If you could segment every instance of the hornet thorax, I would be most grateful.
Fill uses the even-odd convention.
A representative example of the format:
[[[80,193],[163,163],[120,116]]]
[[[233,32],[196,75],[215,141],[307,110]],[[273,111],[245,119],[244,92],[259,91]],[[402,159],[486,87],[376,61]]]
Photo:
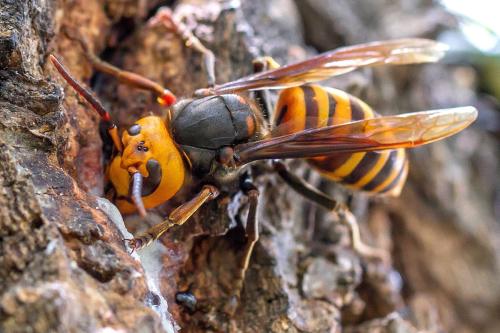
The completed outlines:
[[[174,106],[170,124],[170,128],[174,140],[185,153],[191,165],[193,174],[197,176],[203,176],[210,175],[220,169],[219,159],[224,150],[238,144],[254,140],[259,136],[261,125],[261,120],[256,108],[239,95],[231,94],[202,97],[198,99],[184,100]]]

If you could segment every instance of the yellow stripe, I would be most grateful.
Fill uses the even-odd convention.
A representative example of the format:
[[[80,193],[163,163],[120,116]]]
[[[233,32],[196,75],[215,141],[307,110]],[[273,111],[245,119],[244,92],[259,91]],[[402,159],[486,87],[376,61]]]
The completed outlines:
[[[346,123],[351,121],[351,109],[350,102],[348,94],[340,90],[332,88],[325,88],[326,91],[335,99],[336,103],[336,107],[335,114],[333,120],[333,124],[338,125],[336,124],[341,124]]]
[[[368,173],[367,173],[357,182],[351,185],[356,188],[361,188],[370,182],[378,174],[385,164],[390,155],[391,150],[387,150],[379,152],[380,156],[375,164]]]
[[[345,162],[339,167],[335,170],[332,173],[334,177],[344,178],[348,176],[360,162],[362,160],[366,153],[364,152],[360,152],[362,153],[353,153],[346,162]]]
[[[342,179],[336,176],[331,172],[326,171],[317,167],[315,167],[318,172],[324,177],[329,179],[333,181],[340,182]]]
[[[320,86],[316,85],[314,85],[310,87],[312,87],[315,93],[315,99],[317,103],[318,107],[318,120],[317,127],[324,127],[327,125],[328,119],[329,105],[328,98],[328,94],[325,89]]]
[[[374,188],[372,192],[378,192],[384,189],[385,188],[396,178],[400,171],[403,166],[403,163],[405,163],[405,153],[404,149],[398,149],[397,152],[397,157],[392,168],[391,172],[384,182],[382,182],[378,187]]]
[[[399,196],[406,182],[407,177],[408,175],[409,167],[409,163],[408,159],[405,159],[405,165],[402,167],[404,168],[403,173],[397,183],[392,189],[385,193],[386,195],[391,196],[395,196],[395,197]]]

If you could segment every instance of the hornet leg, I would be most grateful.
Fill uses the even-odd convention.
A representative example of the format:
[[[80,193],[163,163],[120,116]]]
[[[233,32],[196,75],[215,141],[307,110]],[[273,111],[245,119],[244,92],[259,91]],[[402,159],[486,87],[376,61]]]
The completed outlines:
[[[243,286],[253,250],[256,243],[259,237],[259,233],[257,212],[259,193],[257,188],[249,182],[244,182],[244,191],[248,198],[249,202],[249,207],[246,225],[246,242],[241,259],[239,263],[239,267],[237,275],[235,279],[234,287],[230,301],[226,310],[229,315],[233,315],[239,303]]]
[[[337,212],[342,223],[348,227],[350,235],[351,243],[354,250],[360,255],[368,258],[372,258],[379,259],[385,263],[387,263],[391,260],[388,251],[378,248],[371,247],[367,245],[361,240],[361,236],[358,224],[355,215],[345,207]]]
[[[347,226],[349,233],[352,246],[355,252],[364,257],[380,259],[384,262],[388,262],[389,258],[389,254],[384,250],[367,246],[361,239],[359,226],[355,217],[345,206],[340,204],[334,199],[309,184],[302,178],[290,172],[285,164],[279,161],[274,161],[274,167],[277,172],[284,181],[297,192],[306,198],[330,211],[337,213],[341,223]]]
[[[178,207],[173,211],[170,214],[166,220],[149,228],[147,231],[133,239],[127,239],[128,244],[132,251],[146,247],[172,227],[177,225],[181,225],[187,221],[204,203],[214,199],[218,196],[219,190],[215,187],[211,185],[205,185],[199,193],[194,198]]]
[[[275,170],[284,181],[293,189],[300,194],[306,198],[323,207],[331,211],[337,211],[341,208],[339,203],[334,199],[319,190],[308,183],[302,178],[294,174],[289,171],[287,166],[282,162],[278,161],[274,161],[273,164]]]
[[[162,7],[158,11],[155,16],[150,19],[149,23],[152,27],[161,24],[171,31],[177,34],[182,39],[186,46],[193,49],[201,54],[204,62],[207,79],[208,87],[213,87],[215,84],[215,57],[212,51],[204,46],[201,42],[182,21],[182,20],[173,13],[170,8]]]

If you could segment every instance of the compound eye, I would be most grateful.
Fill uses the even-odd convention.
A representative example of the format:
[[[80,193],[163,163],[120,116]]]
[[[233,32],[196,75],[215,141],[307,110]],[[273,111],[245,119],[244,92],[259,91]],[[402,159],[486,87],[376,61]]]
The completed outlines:
[[[139,124],[135,124],[131,126],[127,129],[128,134],[131,136],[135,136],[139,134],[141,130],[141,126]]]

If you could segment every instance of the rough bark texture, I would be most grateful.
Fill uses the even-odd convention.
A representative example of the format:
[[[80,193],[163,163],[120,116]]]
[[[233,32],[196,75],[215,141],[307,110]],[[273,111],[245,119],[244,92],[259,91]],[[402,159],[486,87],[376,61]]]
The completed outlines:
[[[145,23],[160,5],[175,5],[205,44],[215,52],[218,83],[249,73],[252,58],[268,53],[283,63],[303,58],[315,48],[321,50],[367,41],[406,36],[435,37],[444,27],[454,25],[454,19],[431,1],[291,0],[237,2],[128,0],[20,1],[0,0],[0,217],[0,332],[165,332],[181,327],[183,332],[224,331],[253,332],[415,332],[419,330],[461,332],[495,332],[499,330],[500,292],[500,231],[492,204],[498,197],[498,142],[477,126],[449,140],[412,152],[410,181],[400,199],[371,200],[358,193],[349,200],[362,225],[364,239],[392,252],[392,265],[362,259],[349,249],[346,231],[335,223],[334,217],[302,200],[273,175],[263,174],[257,180],[263,198],[260,206],[261,236],[254,253],[236,316],[228,318],[226,311],[244,236],[246,201],[242,196],[209,204],[187,224],[170,232],[151,250],[132,258],[126,251],[119,228],[120,217],[98,197],[104,194],[104,167],[110,144],[100,138],[98,118],[63,82],[46,60],[49,53],[58,53],[77,78],[90,84],[123,128],[147,113],[165,113],[151,94],[129,88],[93,71],[78,45],[69,36],[77,34],[88,39],[95,52],[114,64],[161,82],[179,96],[189,96],[197,88],[206,86],[200,56],[163,28],[148,28]],[[472,68],[434,65],[360,71],[330,82],[356,94],[382,112],[410,111],[479,103]],[[125,221],[133,234],[156,222],[189,194],[184,192],[144,221],[130,216]],[[295,170],[345,201],[346,191],[323,181],[300,162],[293,162]],[[198,299],[194,311],[175,302],[175,293],[189,291]],[[168,314],[163,302],[161,295],[168,301]],[[154,288],[158,279],[162,293]]]

